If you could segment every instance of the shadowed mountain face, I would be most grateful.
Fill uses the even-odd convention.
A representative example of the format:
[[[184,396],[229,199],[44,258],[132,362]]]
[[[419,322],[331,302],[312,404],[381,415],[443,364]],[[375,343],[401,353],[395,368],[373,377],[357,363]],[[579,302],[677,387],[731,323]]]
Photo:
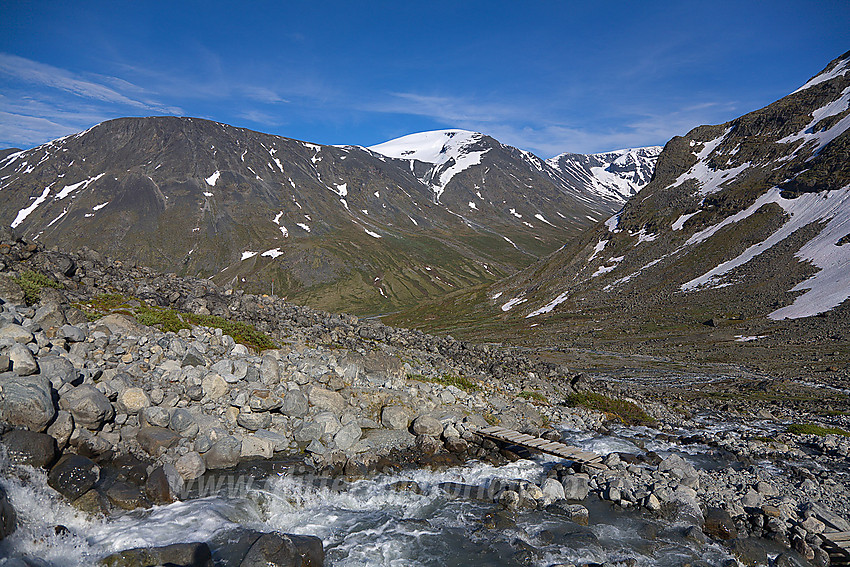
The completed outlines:
[[[220,284],[287,296],[291,300],[331,310],[364,314],[389,312],[450,291],[501,279],[570,241],[595,221],[608,216],[621,205],[622,197],[601,194],[590,185],[568,181],[558,170],[537,157],[480,134],[458,131],[421,134],[374,148],[322,146],[192,118],[159,117],[118,119],[30,150],[0,152],[0,222],[50,246],[85,247],[162,270],[210,278]],[[435,147],[423,152],[422,135]]]
[[[440,308],[430,305],[391,319],[395,325],[427,320],[429,311],[457,315],[429,320],[425,328],[470,337],[496,336],[525,344],[571,346],[704,361],[752,362],[754,366],[798,372],[805,368],[850,379],[850,158],[850,52],[834,61],[797,91],[768,106],[719,126],[702,126],[669,141],[658,158],[652,181],[614,216],[592,228],[546,258],[495,285],[448,298]]]
[[[501,285],[500,308],[509,299],[525,302],[514,313],[531,318],[558,311],[561,304],[573,304],[579,296],[588,301],[639,301],[647,305],[646,292],[652,290],[667,302],[705,306],[720,302],[728,312],[747,317],[760,316],[775,320],[807,317],[824,313],[842,304],[850,294],[850,181],[850,56],[845,54],[800,89],[773,104],[722,125],[700,127],[670,141],[659,156],[654,179],[635,199],[628,202],[623,210],[549,258],[512,278],[509,284]]]

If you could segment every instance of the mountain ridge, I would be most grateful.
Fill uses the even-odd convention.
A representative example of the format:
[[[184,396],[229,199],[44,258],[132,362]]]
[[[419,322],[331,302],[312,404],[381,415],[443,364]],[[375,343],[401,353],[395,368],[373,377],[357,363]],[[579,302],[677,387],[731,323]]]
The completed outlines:
[[[0,222],[48,244],[86,245],[117,257],[181,274],[212,278],[218,283],[263,292],[276,291],[314,307],[365,314],[387,312],[419,300],[464,287],[498,280],[557,248],[595,220],[609,215],[619,204],[552,177],[541,159],[481,134],[438,167],[422,161],[390,158],[360,146],[323,146],[193,118],[161,117],[116,119],[29,150],[9,153],[0,160]],[[481,163],[470,164],[469,152],[480,157]]]
[[[670,140],[659,155],[652,181],[618,212],[545,258],[498,283],[447,298],[440,307],[432,305],[388,319],[391,324],[413,324],[431,311],[457,311],[450,317],[429,319],[421,328],[468,337],[496,336],[519,345],[550,345],[556,349],[585,349],[591,352],[610,351],[702,363],[739,361],[783,376],[805,373],[813,378],[850,386],[850,218],[850,56],[848,52],[835,60],[796,91],[771,104],[723,124],[701,126]]]

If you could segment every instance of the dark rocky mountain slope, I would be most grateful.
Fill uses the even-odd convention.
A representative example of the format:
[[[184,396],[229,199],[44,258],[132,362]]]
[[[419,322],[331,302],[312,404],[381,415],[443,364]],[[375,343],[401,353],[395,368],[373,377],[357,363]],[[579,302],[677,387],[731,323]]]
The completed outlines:
[[[212,279],[219,284],[260,293],[273,292],[316,307],[367,314],[386,312],[467,286],[499,280],[549,253],[619,207],[623,199],[571,182],[543,160],[483,135],[460,131],[425,133],[437,142],[438,164],[402,156],[396,159],[362,147],[322,146],[192,118],[161,117],[117,119],[30,150],[0,154],[0,223],[48,246],[89,247],[103,253],[165,271]]]
[[[768,106],[721,125],[702,126],[668,142],[659,157],[653,180],[616,215],[602,222],[545,259],[473,297],[452,298],[462,309],[453,320],[436,321],[434,327],[485,334],[501,333],[519,341],[563,347],[606,348],[685,360],[745,362],[762,369],[808,374],[848,384],[850,265],[850,52],[837,59],[797,91]],[[406,321],[424,317],[427,306]]]

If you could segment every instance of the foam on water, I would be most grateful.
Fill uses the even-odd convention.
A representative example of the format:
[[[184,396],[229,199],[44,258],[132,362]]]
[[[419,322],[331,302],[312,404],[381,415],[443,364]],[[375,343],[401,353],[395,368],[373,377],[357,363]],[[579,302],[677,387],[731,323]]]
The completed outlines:
[[[673,530],[663,534],[664,527],[637,511],[617,509],[592,497],[583,503],[590,509],[592,526],[584,528],[545,511],[526,511],[510,516],[495,529],[481,521],[488,515],[501,515],[500,508],[492,503],[492,494],[477,500],[484,490],[453,496],[439,486],[445,482],[485,488],[495,481],[522,480],[540,483],[555,459],[544,457],[498,466],[476,463],[435,472],[424,468],[345,483],[308,476],[283,475],[251,483],[243,497],[206,497],[119,515],[106,519],[91,519],[77,511],[46,485],[45,473],[22,467],[2,467],[0,479],[19,515],[19,530],[0,544],[0,556],[22,555],[43,560],[47,566],[66,567],[89,565],[107,554],[129,548],[195,541],[216,542],[216,536],[240,527],[318,536],[324,541],[328,567],[359,566],[542,565],[633,560],[637,566],[673,566],[700,558],[714,565],[729,557],[717,546],[694,547]],[[593,440],[600,447],[638,448],[629,440],[614,436]],[[395,489],[398,482],[416,482],[420,492]],[[54,526],[61,524],[68,528],[66,535],[55,535]],[[644,527],[653,524],[659,535],[647,537]]]

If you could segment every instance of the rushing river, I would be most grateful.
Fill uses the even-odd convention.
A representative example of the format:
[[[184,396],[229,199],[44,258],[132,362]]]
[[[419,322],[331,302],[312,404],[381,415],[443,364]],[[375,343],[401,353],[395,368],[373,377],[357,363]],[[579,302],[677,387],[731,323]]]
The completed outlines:
[[[4,469],[0,480],[18,514],[19,530],[0,544],[0,557],[21,553],[40,560],[48,567],[93,566],[98,558],[123,549],[192,541],[209,541],[215,555],[226,561],[228,535],[244,526],[255,530],[315,535],[324,541],[328,566],[489,566],[582,564],[607,562],[647,566],[679,566],[701,560],[710,565],[722,565],[731,557],[720,545],[696,543],[683,537],[681,529],[638,510],[622,510],[591,495],[583,504],[589,509],[590,526],[582,527],[548,511],[532,510],[508,513],[481,495],[483,489],[503,481],[522,480],[540,482],[556,461],[543,456],[497,467],[477,462],[441,471],[418,469],[346,483],[325,481],[305,475],[283,474],[261,479],[233,476],[218,485],[216,495],[119,515],[104,519],[88,519],[47,486],[45,473],[30,469],[23,475]],[[612,451],[639,452],[641,429],[623,429],[607,437],[567,431],[570,442],[604,453]],[[699,467],[717,466],[718,460],[698,447],[682,455]],[[644,449],[665,452],[675,448],[655,441]],[[457,485],[482,488],[455,495]]]

